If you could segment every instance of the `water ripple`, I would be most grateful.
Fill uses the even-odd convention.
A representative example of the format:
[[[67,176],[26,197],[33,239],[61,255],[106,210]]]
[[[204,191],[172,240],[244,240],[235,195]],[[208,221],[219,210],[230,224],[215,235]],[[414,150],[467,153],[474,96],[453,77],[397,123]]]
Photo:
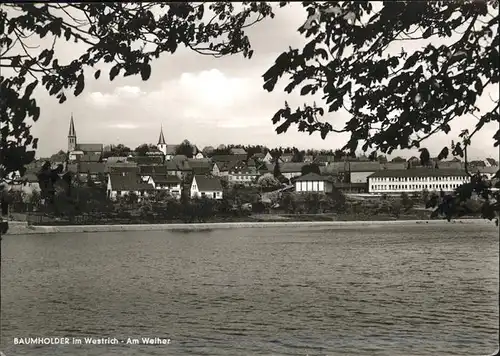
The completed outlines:
[[[447,226],[370,227],[355,229],[302,228],[217,230],[193,232],[168,232],[85,234],[10,236],[2,240],[2,344],[6,355],[76,356],[183,355],[402,355],[491,354],[498,346],[498,232],[495,228],[451,224]],[[13,337],[95,337],[126,338],[155,337],[171,339],[171,345],[37,345],[13,345]]]

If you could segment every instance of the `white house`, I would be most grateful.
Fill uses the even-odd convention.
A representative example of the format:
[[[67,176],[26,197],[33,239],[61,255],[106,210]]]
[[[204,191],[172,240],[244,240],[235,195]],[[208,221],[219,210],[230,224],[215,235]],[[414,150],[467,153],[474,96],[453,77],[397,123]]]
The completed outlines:
[[[263,160],[264,162],[269,163],[273,161],[273,158],[269,151],[268,151],[264,157]]]
[[[228,169],[228,163],[220,162],[215,162],[217,163],[213,163],[212,170],[212,175],[218,177],[225,178],[223,179],[228,179],[229,170]]]
[[[202,176],[203,175],[195,175],[193,178],[190,189],[190,197],[193,198],[207,197],[208,198],[220,200],[223,196],[223,189],[220,181],[218,178]]]
[[[114,173],[108,175],[107,190],[107,195],[109,199],[114,200],[120,196],[125,196],[131,193],[135,193],[139,197],[147,196],[154,191],[154,187],[150,184],[142,182],[139,175],[122,172],[123,173]]]
[[[416,169],[396,170],[384,170],[376,172],[368,177],[368,193],[387,193],[385,194],[408,192],[406,193],[419,192],[423,190],[434,191],[451,191],[463,184],[468,182],[469,178],[463,170],[447,169],[415,168]]]
[[[326,176],[322,176],[315,173],[309,173],[300,177],[295,181],[295,192],[305,192],[329,193],[333,191],[333,178]]]
[[[255,166],[249,166],[243,163],[239,163],[230,168],[228,172],[228,182],[235,184],[241,184],[248,185],[254,183],[259,175],[260,175]]]
[[[147,183],[151,185],[156,190],[162,190],[167,191],[171,195],[177,198],[181,198],[181,186],[182,182],[180,178],[175,175],[170,175],[167,174],[163,175],[157,175],[148,177]]]

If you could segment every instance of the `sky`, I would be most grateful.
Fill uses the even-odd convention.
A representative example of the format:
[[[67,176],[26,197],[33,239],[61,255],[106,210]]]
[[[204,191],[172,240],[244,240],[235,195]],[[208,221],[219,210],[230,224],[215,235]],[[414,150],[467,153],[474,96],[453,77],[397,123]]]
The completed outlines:
[[[33,126],[32,131],[35,137],[39,137],[38,157],[45,157],[67,147],[67,137],[70,118],[73,114],[78,143],[124,144],[132,148],[144,143],[156,143],[162,126],[167,144],[177,144],[187,139],[201,148],[208,145],[231,144],[262,144],[269,147],[286,146],[295,146],[300,148],[333,149],[341,148],[347,141],[347,135],[331,134],[323,141],[319,134],[300,133],[293,125],[285,134],[277,135],[271,119],[275,112],[282,108],[286,99],[294,108],[306,101],[296,93],[288,94],[283,91],[285,80],[271,93],[264,91],[262,75],[271,66],[278,55],[290,46],[301,48],[305,40],[296,30],[306,21],[307,15],[299,3],[287,8],[277,9],[275,18],[259,23],[247,31],[255,53],[251,60],[239,55],[221,58],[200,55],[186,49],[180,49],[173,55],[166,53],[152,63],[152,75],[148,81],[142,81],[139,76],[116,79],[110,83],[107,73],[110,67],[103,66],[103,73],[98,80],[94,80],[92,71],[86,71],[86,86],[84,92],[76,98],[71,96],[64,104],[59,104],[55,97],[49,97],[42,89],[36,92],[38,102],[41,108],[41,117]],[[469,151],[470,158],[498,157],[499,149],[493,147],[493,135],[499,127],[494,124],[485,127],[476,137]],[[428,139],[425,144],[431,151],[431,155],[437,155],[441,148],[457,138],[461,129],[473,127],[475,120],[467,116],[453,122],[452,130],[448,135],[440,134]],[[86,50],[84,45],[61,41],[55,46],[59,57],[68,61]],[[345,112],[333,113],[331,118],[344,123],[348,118]],[[394,151],[393,156],[411,157],[416,151]],[[489,99],[486,92],[483,96],[483,108],[488,105]],[[491,89],[491,95],[498,97],[497,89]]]

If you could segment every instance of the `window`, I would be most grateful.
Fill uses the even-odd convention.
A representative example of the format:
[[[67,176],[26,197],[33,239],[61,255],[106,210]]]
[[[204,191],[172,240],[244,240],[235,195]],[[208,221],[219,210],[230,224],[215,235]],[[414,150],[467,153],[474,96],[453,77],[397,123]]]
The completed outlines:
[[[213,192],[213,198],[216,198],[216,192]]]
[[[117,190],[116,193],[117,195],[121,195],[121,191],[119,190]]]

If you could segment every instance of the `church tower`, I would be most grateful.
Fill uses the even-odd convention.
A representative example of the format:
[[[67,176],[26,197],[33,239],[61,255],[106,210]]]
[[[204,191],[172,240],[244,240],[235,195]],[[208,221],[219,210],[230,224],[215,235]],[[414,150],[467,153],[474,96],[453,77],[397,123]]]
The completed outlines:
[[[165,156],[166,154],[167,146],[165,140],[162,128],[162,125],[161,127],[160,135],[159,137],[157,146],[158,150],[162,152]]]
[[[68,137],[68,151],[71,152],[76,150],[77,143],[77,139],[74,125],[73,114],[71,114],[71,118],[70,123]]]

